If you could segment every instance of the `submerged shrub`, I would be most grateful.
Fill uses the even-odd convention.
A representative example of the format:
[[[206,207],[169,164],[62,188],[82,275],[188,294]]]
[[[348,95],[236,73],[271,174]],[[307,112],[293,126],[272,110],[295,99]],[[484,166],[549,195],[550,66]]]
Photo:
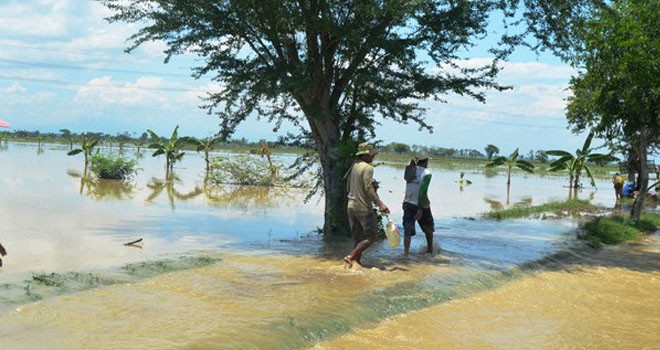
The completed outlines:
[[[131,178],[136,173],[136,161],[131,159],[127,159],[121,156],[117,156],[109,154],[105,155],[98,152],[91,157],[91,169],[99,178],[106,179],[113,179],[122,180]]]

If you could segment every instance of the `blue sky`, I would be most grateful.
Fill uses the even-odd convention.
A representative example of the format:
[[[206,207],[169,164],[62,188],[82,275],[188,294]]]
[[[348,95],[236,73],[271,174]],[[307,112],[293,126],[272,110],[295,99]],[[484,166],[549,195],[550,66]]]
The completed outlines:
[[[126,39],[139,28],[126,24],[109,24],[103,19],[110,13],[97,2],[80,0],[5,0],[0,3],[0,102],[0,118],[10,122],[12,130],[39,130],[43,132],[56,132],[64,127],[75,132],[99,131],[111,134],[128,131],[139,135],[148,128],[167,137],[176,125],[180,125],[180,134],[199,137],[209,136],[218,131],[218,119],[198,108],[200,95],[219,89],[210,80],[190,78],[190,69],[195,63],[196,57],[174,57],[170,63],[163,65],[164,45],[150,42],[129,55],[122,51],[127,45]],[[505,92],[489,92],[487,103],[482,104],[468,98],[453,95],[445,96],[447,104],[425,101],[428,123],[434,127],[434,133],[420,132],[416,126],[385,123],[377,129],[377,135],[384,143],[395,142],[452,148],[471,148],[481,150],[489,143],[498,146],[503,154],[510,154],[517,146],[524,154],[530,150],[551,149],[574,150],[582,145],[585,135],[573,135],[568,131],[564,116],[568,81],[574,70],[550,55],[537,56],[527,52],[518,52],[503,67],[499,81],[514,88]],[[253,140],[277,138],[270,127],[255,120],[248,120],[233,136]],[[474,50],[466,64],[477,64],[486,60],[482,51]]]

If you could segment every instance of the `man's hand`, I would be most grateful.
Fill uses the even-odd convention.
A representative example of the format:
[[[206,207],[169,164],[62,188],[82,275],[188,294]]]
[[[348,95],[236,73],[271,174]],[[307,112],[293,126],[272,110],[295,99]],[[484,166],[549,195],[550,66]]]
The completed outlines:
[[[384,203],[380,203],[379,205],[379,209],[382,213],[386,214],[390,214],[390,211],[388,207]]]

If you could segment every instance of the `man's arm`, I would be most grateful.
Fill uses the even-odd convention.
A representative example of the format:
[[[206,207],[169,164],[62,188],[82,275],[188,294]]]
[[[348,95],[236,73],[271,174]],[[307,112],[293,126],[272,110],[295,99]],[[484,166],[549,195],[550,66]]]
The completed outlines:
[[[374,186],[373,173],[373,167],[370,167],[364,172],[363,179],[365,183],[366,191],[370,201],[378,206],[379,210],[387,214],[389,211],[388,207],[381,201],[378,195]]]
[[[428,191],[430,184],[432,174],[427,174],[423,176],[423,177],[420,184],[419,196],[418,197],[418,202],[417,202],[420,208],[425,207],[430,205],[430,202],[428,196]]]

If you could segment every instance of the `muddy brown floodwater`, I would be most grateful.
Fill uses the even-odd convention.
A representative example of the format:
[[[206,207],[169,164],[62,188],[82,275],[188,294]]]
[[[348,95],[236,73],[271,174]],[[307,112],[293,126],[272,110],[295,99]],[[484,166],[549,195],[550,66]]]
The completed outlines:
[[[534,272],[498,288],[391,318],[372,328],[357,330],[333,340],[315,345],[313,349],[345,349],[368,348],[391,349],[645,349],[660,349],[660,301],[660,242],[656,235],[632,243],[605,249],[599,252],[585,251],[547,266],[548,270]]]
[[[6,143],[0,149],[0,241],[8,249],[0,273],[0,349],[353,349],[658,349],[660,316],[660,246],[657,235],[598,251],[586,247],[576,237],[577,220],[570,218],[541,220],[529,219],[495,221],[480,218],[484,211],[516,205],[534,205],[567,198],[566,179],[556,176],[514,175],[510,194],[505,191],[506,175],[471,169],[464,175],[474,184],[462,187],[456,184],[461,170],[432,164],[431,198],[435,219],[435,255],[424,255],[423,238],[415,236],[410,257],[402,257],[402,247],[390,248],[384,241],[373,245],[363,259],[365,269],[347,270],[341,260],[352,244],[348,239],[325,239],[314,232],[323,222],[322,200],[303,201],[307,192],[293,189],[219,185],[210,187],[203,177],[204,161],[192,153],[174,168],[175,178],[165,180],[162,159],[127,151],[126,156],[137,157],[141,170],[131,182],[119,183],[81,177],[82,158],[66,156],[67,146]],[[376,167],[376,178],[381,181],[380,195],[392,210],[391,218],[401,223],[403,189],[402,170],[386,164]],[[614,202],[608,178],[598,180],[599,188],[580,191],[578,197],[608,207]],[[291,163],[292,157],[277,156],[274,160]],[[123,244],[141,238],[139,248]]]

